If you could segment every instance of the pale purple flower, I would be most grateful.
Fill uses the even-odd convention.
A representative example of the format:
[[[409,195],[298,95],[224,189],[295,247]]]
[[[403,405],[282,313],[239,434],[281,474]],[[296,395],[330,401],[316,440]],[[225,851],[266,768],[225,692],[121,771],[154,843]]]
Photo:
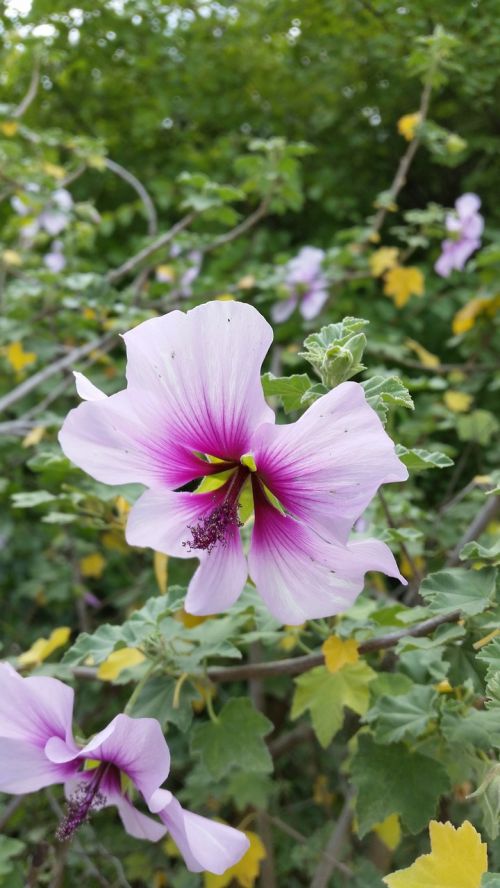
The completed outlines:
[[[23,228],[23,238],[30,238],[36,235],[41,229],[52,237],[56,237],[67,227],[71,210],[73,206],[73,198],[67,189],[61,188],[54,191],[41,211],[32,222]],[[33,209],[16,195],[11,198],[11,206],[17,214],[23,217],[33,213]],[[28,187],[27,190],[36,192],[39,188]]]
[[[187,257],[189,264],[179,280],[179,291],[181,296],[188,298],[192,293],[192,285],[199,275],[201,270],[203,258],[203,253],[199,250],[191,250]]]
[[[285,284],[290,294],[288,298],[275,303],[272,309],[272,317],[275,322],[280,323],[288,319],[298,304],[301,315],[308,321],[319,314],[328,297],[328,282],[321,268],[322,262],[325,256],[324,251],[316,247],[304,246],[299,252],[287,265],[285,269],[286,276]]]
[[[58,839],[70,839],[76,829],[100,809],[115,805],[127,833],[137,838],[158,842],[169,830],[191,872],[206,870],[219,874],[235,864],[248,849],[248,839],[240,831],[185,810],[168,790],[160,788],[169,774],[170,754],[158,720],[150,718],[134,718],[121,714],[83,746],[76,744],[72,731],[74,694],[72,689],[56,679],[36,676],[23,678],[7,663],[0,663],[0,792],[19,794],[29,793],[51,785],[64,784],[67,798],[66,814],[57,831]],[[141,795],[150,813],[157,814],[162,823],[142,812],[131,802],[123,775]]]
[[[434,267],[436,272],[443,277],[448,277],[452,270],[463,270],[467,259],[481,246],[481,237],[484,226],[484,220],[479,211],[481,204],[480,198],[475,193],[466,193],[456,200],[455,207],[456,212],[447,214],[445,225],[447,230],[452,236],[442,242],[442,252]]]
[[[261,363],[272,341],[272,329],[255,308],[242,302],[209,302],[185,313],[177,311],[144,322],[124,335],[127,351],[127,389],[108,397],[78,373],[77,390],[86,401],[70,412],[58,437],[66,456],[98,480],[107,484],[142,483],[148,488],[129,512],[127,542],[183,558],[198,557],[201,562],[189,585],[185,606],[191,614],[212,614],[226,610],[239,597],[249,573],[272,614],[288,625],[346,610],[362,589],[365,571],[378,570],[402,579],[388,546],[374,539],[348,543],[349,532],[382,483],[402,481],[409,476],[376,414],[367,403],[361,384],[347,381],[317,400],[296,423],[276,426],[274,414],[265,401],[260,378]],[[240,534],[240,502],[252,495],[255,519],[247,562]],[[190,492],[180,489],[205,475],[219,481],[220,487]]]
[[[56,274],[62,271],[66,265],[66,260],[63,247],[63,243],[59,240],[55,240],[52,244],[49,252],[44,255],[43,262],[50,271]]]

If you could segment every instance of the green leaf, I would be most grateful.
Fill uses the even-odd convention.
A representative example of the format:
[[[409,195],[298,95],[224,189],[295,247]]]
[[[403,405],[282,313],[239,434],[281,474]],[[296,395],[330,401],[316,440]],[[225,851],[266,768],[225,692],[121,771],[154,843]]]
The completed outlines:
[[[463,441],[474,441],[484,446],[487,446],[499,428],[499,422],[492,412],[481,409],[477,409],[468,414],[460,415],[457,419],[457,429],[458,437]]]
[[[307,374],[296,374],[286,377],[277,377],[268,372],[262,375],[262,382],[264,393],[267,397],[272,396],[279,398],[286,413],[297,410],[303,406],[303,398],[311,388],[312,383]]]
[[[304,351],[298,354],[312,365],[320,377],[325,386],[330,389],[354,376],[365,368],[361,361],[366,344],[366,337],[363,331],[369,322],[363,319],[351,317],[346,317],[339,323],[327,325],[318,332],[310,335],[304,340]]]
[[[204,765],[217,781],[234,769],[240,769],[251,772],[268,773],[272,771],[272,759],[263,738],[273,727],[271,722],[254,708],[250,700],[242,697],[227,701],[219,714],[217,722],[210,722],[198,725],[194,728],[191,746],[192,752],[200,756]]]
[[[500,748],[500,708],[477,710],[472,708],[467,712],[463,713],[463,707],[457,704],[453,707],[453,700],[441,720],[441,730],[448,743],[461,749],[468,746],[474,749],[482,749],[486,751],[496,748]]]
[[[487,873],[483,875],[480,888],[500,888],[500,873]]]
[[[466,544],[459,553],[460,560],[476,560],[484,562],[492,562],[492,566],[498,566],[500,563],[500,539],[491,546],[487,547],[483,546],[476,541],[472,541]]]
[[[39,491],[22,492],[16,493],[12,495],[12,503],[14,508],[30,508],[50,502],[54,501],[57,498],[52,494],[45,490],[37,490]]]
[[[396,453],[403,463],[412,471],[421,471],[433,468],[447,468],[455,464],[447,455],[439,451],[430,451],[422,449],[409,449],[401,445],[396,445]]]
[[[234,801],[236,808],[240,811],[244,811],[247,806],[250,806],[266,810],[269,798],[273,789],[273,784],[271,779],[267,775],[253,772],[249,773],[244,770],[232,773],[228,785],[228,792]]]
[[[440,796],[449,789],[449,780],[443,765],[432,759],[410,750],[402,743],[383,746],[376,744],[371,736],[360,735],[358,749],[352,761],[352,781],[357,791],[356,809],[361,839],[377,823],[383,822],[392,813],[399,814],[406,828],[413,834],[420,832],[435,814]]]
[[[492,604],[495,591],[495,584],[496,572],[494,568],[487,568],[480,571],[467,571],[463,567],[441,571],[431,574],[421,582],[420,593],[427,603],[432,614],[441,614],[460,609],[465,615],[472,616],[481,613]]]
[[[415,739],[425,732],[431,719],[437,718],[437,705],[438,695],[432,687],[416,684],[408,694],[394,696],[382,696],[369,711],[363,720],[374,726],[376,741],[380,743],[393,743],[405,739]]]
[[[11,838],[4,835],[0,835],[0,877],[9,875],[12,871],[12,864],[11,859],[21,853],[26,847],[25,843],[14,838]]]
[[[343,666],[339,671],[331,674],[325,666],[315,667],[296,679],[296,688],[292,705],[291,718],[295,719],[308,710],[311,716],[313,728],[321,745],[326,748],[342,726],[345,706],[362,716],[367,711],[369,704],[369,686],[377,674],[362,660],[355,663]]]
[[[384,424],[390,408],[402,407],[413,410],[414,408],[414,403],[407,388],[398,377],[392,376],[388,377],[384,376],[374,376],[369,379],[361,383],[364,389],[367,402],[377,413]]]
[[[164,728],[169,724],[174,724],[180,731],[185,732],[190,728],[193,718],[192,701],[200,698],[197,693],[187,682],[183,685],[178,698],[178,704],[175,708],[173,703],[176,681],[164,675],[157,675],[150,678],[143,687],[130,712],[132,717],[149,717],[156,718]]]

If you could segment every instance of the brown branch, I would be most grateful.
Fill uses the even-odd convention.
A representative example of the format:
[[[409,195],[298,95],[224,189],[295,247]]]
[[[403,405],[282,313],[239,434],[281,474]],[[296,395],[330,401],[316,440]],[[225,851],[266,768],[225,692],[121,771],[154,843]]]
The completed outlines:
[[[388,203],[395,203],[397,196],[406,183],[409,170],[416,153],[421,143],[421,137],[417,134],[412,140],[401,158],[395,175],[387,194],[388,198]],[[428,114],[432,88],[430,76],[422,92],[419,110],[420,119],[419,124],[421,126]],[[382,227],[388,212],[388,207],[381,207],[375,216],[370,232],[370,238],[375,234],[379,233]]]
[[[328,842],[320,860],[311,882],[311,888],[327,888],[330,877],[334,869],[338,867],[340,862],[337,859],[342,850],[343,845],[350,827],[353,815],[351,806],[352,796],[350,793],[346,798],[341,812]]]
[[[259,681],[271,677],[286,675],[297,675],[324,663],[324,656],[320,651],[303,656],[259,663],[250,663],[234,666],[209,668],[207,672],[208,678],[215,683],[222,683],[255,679]],[[461,617],[461,612],[458,610],[445,614],[438,615],[413,626],[399,630],[389,634],[369,639],[360,643],[358,649],[360,654],[383,650],[396,646],[400,640],[409,637],[423,637],[432,633],[435,629],[444,624],[457,622]],[[86,679],[95,679],[97,675],[96,667],[80,666],[72,667],[72,673],[75,678]]]
[[[111,340],[117,334],[113,333],[107,333],[102,336],[75,348],[62,357],[25,380],[1,398],[0,399],[0,413],[4,411],[56,374],[70,367],[78,361],[96,349],[101,348]]]
[[[118,163],[108,158],[104,158],[105,166],[129,184],[136,192],[142,201],[146,214],[148,222],[148,234],[151,236],[156,236],[158,229],[158,223],[156,210],[153,202],[149,194],[144,186],[136,176]]]
[[[34,64],[31,80],[26,94],[19,104],[12,113],[12,117],[18,119],[22,117],[35,98],[38,90],[40,67],[40,62],[37,57]]]
[[[254,211],[240,223],[232,229],[216,238],[212,242],[207,245],[200,247],[200,251],[204,254],[233,241],[256,225],[259,221],[268,214],[271,198],[269,194]]]
[[[464,534],[450,555],[447,561],[447,566],[456,566],[461,562],[460,553],[463,547],[469,542],[478,538],[486,528],[490,522],[494,519],[500,510],[500,496],[492,495],[479,512],[466,530]]]
[[[113,284],[131,272],[143,261],[147,259],[156,252],[169,243],[196,218],[196,213],[193,212],[186,215],[180,220],[170,229],[161,235],[152,243],[148,245],[141,250],[116,269],[111,270],[107,275],[107,281]]]

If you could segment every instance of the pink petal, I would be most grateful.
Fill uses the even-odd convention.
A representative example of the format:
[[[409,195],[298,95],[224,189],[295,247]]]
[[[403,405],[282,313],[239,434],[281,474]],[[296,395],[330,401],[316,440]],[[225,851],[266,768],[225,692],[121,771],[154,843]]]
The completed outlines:
[[[109,484],[141,483],[147,486],[157,486],[176,487],[204,474],[204,463],[195,455],[169,436],[160,414],[161,406],[146,392],[128,389],[106,398],[87,400],[69,413],[59,434],[59,441],[64,452],[74,463],[99,481]],[[86,385],[84,391],[89,393]]]
[[[170,754],[159,723],[155,718],[132,718],[122,713],[114,718],[104,731],[94,737],[80,752],[80,758],[89,758],[109,762],[128,775],[147,802],[168,776],[170,765]]]
[[[283,323],[291,316],[298,302],[297,297],[293,296],[293,297],[275,302],[271,309],[271,314],[272,320],[276,323]]]
[[[260,423],[274,421],[273,413],[265,402],[260,379],[260,370],[263,359],[272,341],[272,328],[252,306],[232,301],[222,302],[217,301],[203,304],[185,313],[178,311],[142,323],[124,336],[127,348],[127,378],[129,386],[139,391],[143,398],[145,392],[153,394],[164,421],[164,437],[191,451],[196,451],[218,457],[239,459],[247,450],[251,430]]]
[[[477,213],[481,206],[481,201],[477,194],[471,193],[465,193],[455,201],[455,205],[458,215],[462,219]]]
[[[326,542],[312,531],[292,518],[281,514],[262,496],[256,499],[256,516],[249,557],[250,574],[259,592],[271,613],[284,624],[299,624],[309,619],[334,615],[349,608],[363,589],[365,571],[380,569],[402,580],[391,552],[386,545],[375,540],[358,542],[344,546],[333,542]]]
[[[222,612],[228,609],[237,599],[241,593],[247,579],[248,573],[247,561],[244,555],[238,527],[228,528],[227,537],[225,543],[218,543],[212,551],[200,553],[200,564],[189,584],[184,606],[188,613],[196,615],[208,615]],[[199,554],[194,549],[192,554]]]
[[[109,800],[111,804],[114,804],[117,808],[124,827],[128,834],[138,839],[143,839],[155,842],[159,841],[167,832],[166,827],[136,809],[128,799],[124,796],[116,795]]]
[[[0,736],[0,792],[18,794],[33,792],[45,787],[65,782],[70,774],[74,773],[75,766],[52,763],[38,744],[9,737]]]
[[[102,400],[107,398],[106,394],[91,382],[85,375],[78,371],[73,371],[73,375],[75,379],[76,389],[78,394],[82,400],[88,400],[92,401],[97,400]]]
[[[320,312],[324,306],[328,298],[328,292],[323,289],[312,288],[309,292],[304,295],[300,303],[300,312],[306,320],[310,320],[316,317]]]
[[[173,796],[169,805],[158,813],[165,824],[184,859],[187,867],[191,872],[207,871],[219,875],[237,863],[249,848],[249,842],[244,833],[231,827],[185,810]]]
[[[19,675],[7,663],[0,663],[0,737],[39,745],[42,749],[49,738],[56,735],[72,743],[72,725],[74,694],[72,689],[58,680],[53,678],[36,676],[23,678]]]
[[[287,425],[263,425],[255,432],[251,447],[257,466],[257,470],[267,486],[287,510],[327,537],[345,542],[353,524],[363,512],[381,484],[406,480],[409,472],[396,456],[393,443],[384,430],[379,418],[366,401],[362,386],[353,382],[345,382],[316,401],[297,422]]]
[[[166,490],[148,490],[137,500],[128,517],[126,532],[127,543],[134,546],[148,547],[175,557],[190,558],[199,556],[197,550],[190,550],[187,544],[191,538],[189,526],[193,526],[204,516],[208,515],[223,500],[225,487],[215,491],[200,494],[185,492],[174,492]]]

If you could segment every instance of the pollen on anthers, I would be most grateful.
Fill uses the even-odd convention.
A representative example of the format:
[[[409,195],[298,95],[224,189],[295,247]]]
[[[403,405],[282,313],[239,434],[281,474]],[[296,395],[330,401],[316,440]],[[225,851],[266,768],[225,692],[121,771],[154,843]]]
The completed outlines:
[[[218,543],[227,546],[227,532],[229,527],[241,527],[242,523],[239,519],[237,502],[226,501],[216,508],[208,515],[201,518],[196,525],[187,525],[192,536],[190,541],[185,541],[181,544],[190,551],[198,549],[204,550],[210,553]]]
[[[57,839],[62,842],[69,840],[81,825],[89,821],[91,814],[99,811],[105,806],[106,797],[99,789],[107,767],[101,765],[96,771],[92,780],[79,783],[67,802],[65,814],[55,833]]]

